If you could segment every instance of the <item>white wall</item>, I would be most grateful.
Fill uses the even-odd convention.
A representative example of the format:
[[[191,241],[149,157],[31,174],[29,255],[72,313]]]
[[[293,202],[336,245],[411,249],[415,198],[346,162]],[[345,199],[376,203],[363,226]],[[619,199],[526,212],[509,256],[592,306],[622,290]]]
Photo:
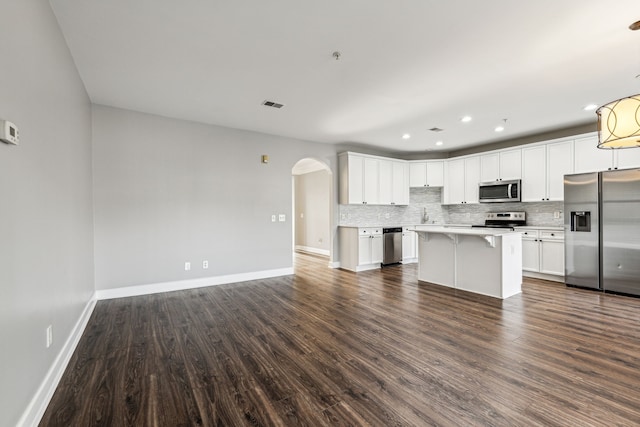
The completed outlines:
[[[291,169],[298,160],[308,157],[319,158],[335,170],[337,156],[334,146],[172,119],[102,106],[93,106],[95,249],[96,289],[102,290],[272,270],[292,267],[292,198]],[[270,222],[273,214],[286,214],[286,222]],[[261,164],[262,154],[269,154],[269,164]],[[184,261],[192,262],[192,269],[185,272]],[[202,260],[209,260],[209,270],[202,269]]]
[[[0,29],[0,118],[9,119],[19,127],[21,141],[19,146],[0,144],[0,426],[14,426],[28,407],[93,293],[93,247],[90,103],[48,2],[40,0],[2,0],[0,7],[2,18]],[[45,328],[53,324],[54,345],[47,349],[45,345]]]
[[[308,250],[316,250],[322,253],[329,253],[330,247],[330,214],[331,176],[327,170],[321,170],[313,172],[294,176],[295,198],[295,244],[297,248]]]

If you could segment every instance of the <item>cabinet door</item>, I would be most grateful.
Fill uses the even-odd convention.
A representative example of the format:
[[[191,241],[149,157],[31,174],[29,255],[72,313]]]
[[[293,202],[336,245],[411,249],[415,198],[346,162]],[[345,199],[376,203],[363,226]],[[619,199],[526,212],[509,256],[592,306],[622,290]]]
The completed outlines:
[[[368,234],[364,236],[359,236],[358,241],[358,265],[365,265],[371,263],[372,255],[372,248],[371,244],[372,238]]]
[[[426,163],[426,185],[430,187],[442,187],[444,184],[444,161],[430,161]]]
[[[629,149],[609,150],[603,150],[605,151],[614,151],[616,155],[616,161],[615,165],[617,169],[635,168],[640,167],[640,149],[636,148]]]
[[[401,205],[409,205],[409,191],[407,163],[403,162],[395,161],[392,164],[392,180],[393,184],[392,191],[392,204]]]
[[[445,199],[445,203],[458,204],[465,202],[465,182],[464,178],[465,168],[465,163],[464,159],[459,159],[455,160],[447,161],[446,170]]]
[[[348,155],[348,204],[360,204],[364,202],[364,184],[363,180],[364,176],[364,159],[363,157]]]
[[[547,186],[548,190],[546,200],[557,201],[562,201],[564,194],[564,175],[573,173],[573,165],[574,161],[573,150],[573,141],[568,141],[564,142],[547,144]]]
[[[379,186],[378,203],[384,205],[393,204],[393,165],[392,161],[380,160],[378,162],[378,172]]]
[[[598,136],[591,136],[591,137],[576,139],[574,142],[574,169],[575,173],[584,173],[608,170],[613,167],[613,150],[605,150],[597,148]]]
[[[376,235],[373,235],[371,239],[371,263],[382,263],[383,259],[383,236],[380,234]]]
[[[500,165],[499,166],[500,158],[498,153],[493,153],[480,156],[480,167],[481,171],[480,182],[486,182],[495,181],[500,179],[500,175],[499,171]]]
[[[556,240],[540,240],[540,252],[541,256],[540,261],[540,272],[542,273],[558,275],[564,276],[564,242]]]
[[[541,201],[546,199],[546,172],[545,168],[546,158],[546,150],[545,146],[537,146],[522,149],[522,189],[521,193],[522,201],[528,202]]]
[[[474,157],[465,158],[465,171],[464,175],[465,189],[465,203],[478,203],[479,193],[478,189],[480,180],[480,159],[478,155]]]
[[[412,231],[403,231],[402,240],[403,259],[411,259],[416,258],[416,253],[415,249],[416,247],[416,233]]]
[[[505,180],[522,179],[522,149],[517,149],[515,150],[501,151],[499,154],[499,165],[500,179]]]
[[[539,272],[539,261],[540,257],[539,244],[537,240],[538,239],[524,238],[522,240],[522,269],[528,271]]]
[[[379,204],[379,161],[375,159],[364,158],[363,188],[364,202],[368,204]]]
[[[409,164],[409,173],[410,177],[409,179],[410,183],[410,187],[422,187],[427,185],[427,162],[413,162]]]

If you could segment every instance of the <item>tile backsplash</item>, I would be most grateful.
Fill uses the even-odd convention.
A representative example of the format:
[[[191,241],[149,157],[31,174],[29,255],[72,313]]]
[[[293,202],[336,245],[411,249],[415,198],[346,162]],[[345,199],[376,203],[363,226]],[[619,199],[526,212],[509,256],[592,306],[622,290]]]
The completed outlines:
[[[423,216],[426,210],[427,222],[438,224],[484,224],[484,214],[488,212],[523,211],[527,213],[527,225],[536,226],[563,226],[563,202],[540,202],[452,205],[441,205],[441,188],[424,187],[426,188],[410,188],[410,204],[406,206],[366,205],[339,205],[339,226],[398,226],[424,223]],[[554,213],[559,213],[559,218],[554,218]]]

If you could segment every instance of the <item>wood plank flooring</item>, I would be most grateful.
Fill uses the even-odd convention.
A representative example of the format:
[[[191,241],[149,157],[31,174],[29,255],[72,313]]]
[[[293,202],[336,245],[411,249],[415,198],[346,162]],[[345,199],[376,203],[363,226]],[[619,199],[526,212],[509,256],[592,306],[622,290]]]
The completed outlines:
[[[416,281],[416,264],[354,274],[327,268],[325,259],[297,253],[294,276],[99,302],[40,425],[47,426],[316,426],[320,425],[371,426],[570,426],[640,425],[640,299],[567,288],[560,284],[526,278],[522,294],[501,301]]]

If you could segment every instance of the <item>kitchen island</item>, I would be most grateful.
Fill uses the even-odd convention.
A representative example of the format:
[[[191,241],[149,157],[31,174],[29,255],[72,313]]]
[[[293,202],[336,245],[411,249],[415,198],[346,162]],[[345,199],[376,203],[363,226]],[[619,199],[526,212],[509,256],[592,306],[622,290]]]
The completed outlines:
[[[502,299],[521,293],[522,277],[522,241],[520,232],[505,229],[444,227],[440,226],[416,226],[414,230],[418,233],[418,280]]]

